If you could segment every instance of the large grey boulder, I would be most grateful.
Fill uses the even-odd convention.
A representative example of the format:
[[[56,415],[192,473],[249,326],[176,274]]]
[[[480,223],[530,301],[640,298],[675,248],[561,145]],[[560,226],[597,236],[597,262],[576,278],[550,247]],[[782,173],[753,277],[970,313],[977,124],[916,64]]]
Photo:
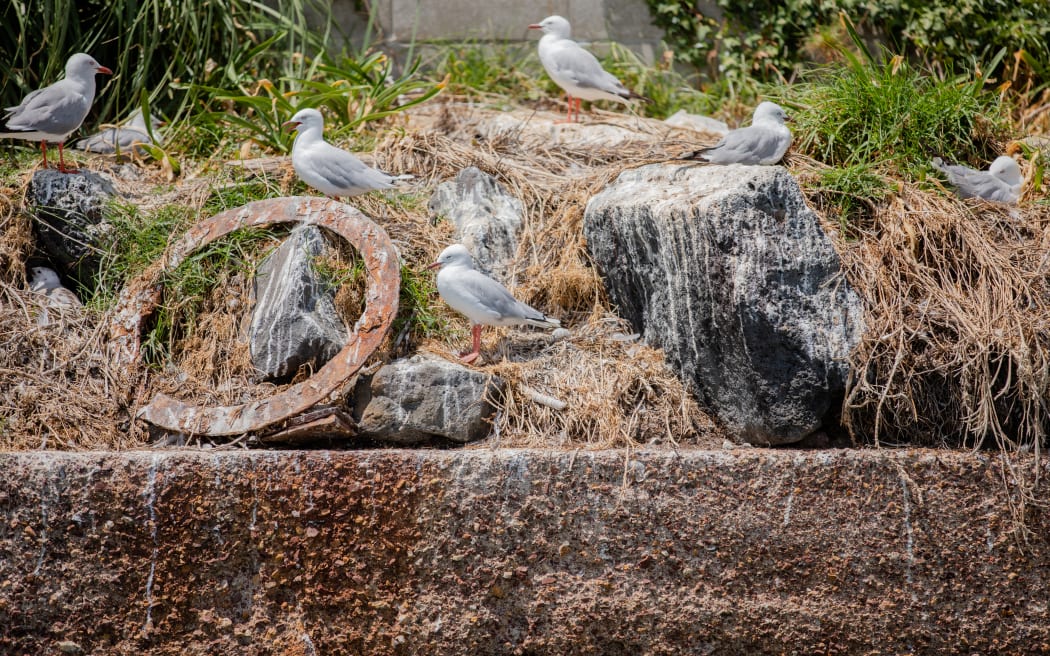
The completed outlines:
[[[324,235],[317,226],[301,225],[295,228],[281,246],[268,256],[258,268],[253,282],[255,303],[249,330],[249,344],[253,365],[266,379],[279,379],[294,375],[301,365],[308,364],[316,371],[344,347],[348,336],[346,327],[337,312],[334,303],[335,289],[320,277],[312,265],[313,260],[322,254],[326,248]]]
[[[602,272],[608,292],[621,313],[651,344],[663,348],[669,362],[731,429],[751,444],[775,445],[796,442],[817,431],[840,404],[848,371],[847,357],[864,330],[861,302],[840,274],[840,261],[814,213],[808,209],[795,179],[783,167],[658,165],[627,171],[587,204],[584,229],[590,253]]]
[[[85,282],[96,274],[101,261],[98,254],[104,251],[112,228],[105,220],[105,209],[116,193],[111,180],[95,172],[62,173],[53,169],[40,169],[33,174],[27,192],[27,207],[32,217],[41,247],[49,255],[49,259],[65,271],[75,271],[80,279]]]
[[[462,170],[454,180],[439,184],[429,203],[429,208],[434,215],[447,217],[455,225],[454,240],[465,245],[473,254],[477,268],[503,281],[507,282],[507,269],[517,250],[517,234],[522,224],[523,206],[521,201],[509,193],[491,176],[472,166]]]
[[[495,409],[490,400],[502,389],[502,379],[432,355],[419,354],[412,357],[387,364],[372,376],[360,378],[354,392],[354,412],[360,435],[380,441],[402,445],[417,444],[439,436],[462,444],[481,439],[489,434]]]

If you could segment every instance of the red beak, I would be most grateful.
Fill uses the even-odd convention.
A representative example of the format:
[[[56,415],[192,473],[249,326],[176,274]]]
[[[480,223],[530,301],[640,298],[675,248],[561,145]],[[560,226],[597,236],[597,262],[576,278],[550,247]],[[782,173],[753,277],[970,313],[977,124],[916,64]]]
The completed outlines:
[[[112,75],[114,73],[113,72],[110,68],[103,66],[100,65],[96,70],[97,73],[102,74]]]
[[[438,268],[441,266],[441,262],[434,262],[426,267],[426,269],[431,270]]]
[[[542,29],[542,26],[538,24],[532,24],[527,27],[530,29]]]
[[[297,121],[287,121],[282,124],[282,130],[287,131],[296,129],[301,123]]]

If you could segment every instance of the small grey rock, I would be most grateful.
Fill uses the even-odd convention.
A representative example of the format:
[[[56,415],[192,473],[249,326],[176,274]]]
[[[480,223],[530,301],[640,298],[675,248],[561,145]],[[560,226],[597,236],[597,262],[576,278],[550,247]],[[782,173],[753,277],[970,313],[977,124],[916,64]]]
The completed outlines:
[[[372,376],[360,378],[354,392],[355,417],[361,436],[401,445],[415,444],[427,441],[436,436],[462,443],[479,440],[487,436],[491,428],[490,420],[496,410],[489,399],[502,390],[503,382],[499,378],[432,355],[418,354],[413,357],[388,363]]]
[[[312,266],[312,260],[324,252],[325,244],[323,233],[317,226],[302,225],[295,228],[282,245],[267,257],[257,270],[254,282],[255,304],[249,329],[249,343],[253,365],[265,378],[276,379],[293,375],[303,364],[310,364],[316,371],[344,347],[348,336],[347,330],[336,310],[334,302],[335,290],[322,280]]]
[[[454,242],[462,243],[473,255],[476,268],[507,284],[507,270],[515,255],[517,248],[517,234],[522,225],[523,206],[520,200],[510,194],[491,176],[474,167],[469,167],[462,170],[454,180],[440,184],[430,199],[429,208],[435,215],[447,217],[455,225]]]

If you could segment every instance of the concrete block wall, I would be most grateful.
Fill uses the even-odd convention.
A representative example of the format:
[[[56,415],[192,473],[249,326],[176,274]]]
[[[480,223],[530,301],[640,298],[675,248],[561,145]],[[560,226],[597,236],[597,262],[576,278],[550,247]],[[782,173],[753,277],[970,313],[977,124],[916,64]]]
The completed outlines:
[[[539,32],[527,30],[529,25],[553,14],[562,15],[572,23],[574,39],[584,42],[616,42],[628,47],[648,61],[658,59],[663,31],[652,24],[650,12],[644,0],[547,0],[540,2],[521,2],[517,0],[490,0],[486,2],[471,0],[374,0],[370,3],[374,22],[374,30],[386,47],[396,51],[435,43],[465,41],[492,42],[522,42],[539,40]],[[353,0],[335,0],[332,7],[340,29],[358,43],[364,35],[368,15],[355,9]]]

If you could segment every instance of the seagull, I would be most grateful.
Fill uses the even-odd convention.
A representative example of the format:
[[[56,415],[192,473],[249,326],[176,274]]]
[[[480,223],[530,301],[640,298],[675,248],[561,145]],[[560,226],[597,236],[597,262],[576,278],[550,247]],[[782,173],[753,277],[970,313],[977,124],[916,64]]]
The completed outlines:
[[[368,166],[353,155],[326,142],[323,137],[324,119],[317,109],[301,109],[288,121],[282,124],[283,129],[294,129],[297,133],[292,150],[292,165],[301,180],[331,198],[355,196],[375,190],[392,188],[397,180],[413,179],[411,175],[393,176]]]
[[[790,129],[784,124],[788,119],[784,109],[775,103],[764,100],[754,111],[751,126],[731,130],[716,145],[698,150],[684,156],[680,159],[697,159],[716,164],[773,165],[779,163],[791,144],[792,136]]]
[[[537,24],[529,25],[529,29],[540,29],[543,33],[538,46],[539,59],[550,76],[567,94],[569,106],[566,121],[572,121],[574,102],[577,122],[581,100],[611,100],[627,104],[636,98],[650,103],[651,100],[628,89],[615,77],[604,70],[594,55],[583,48],[570,38],[571,24],[563,17],[555,15],[546,18]]]
[[[62,311],[81,308],[83,305],[79,298],[70,290],[62,285],[58,275],[54,270],[47,267],[40,266],[29,268],[29,285],[30,291],[43,294],[47,300],[47,304],[37,321],[38,325],[46,325],[50,323],[47,310],[53,308]]]
[[[437,277],[437,290],[448,305],[468,318],[472,325],[473,349],[460,354],[462,360],[468,364],[480,356],[480,338],[483,325],[498,326],[529,325],[546,328],[556,328],[560,326],[560,322],[515,299],[503,285],[474,269],[473,259],[466,247],[461,244],[453,244],[445,249],[429,269],[440,268]]]
[[[141,109],[136,109],[129,117],[123,126],[109,128],[91,136],[80,140],[75,144],[76,148],[84,151],[107,154],[112,154],[117,152],[126,153],[131,152],[132,148],[140,155],[144,154],[144,150],[136,146],[140,144],[153,144],[154,142],[150,137]],[[162,122],[151,116],[152,127],[156,130]],[[155,133],[159,141],[160,135]]]
[[[60,161],[58,171],[65,173],[77,172],[75,168],[67,168],[64,163],[63,148],[65,139],[80,127],[89,111],[95,95],[95,73],[112,75],[112,70],[100,64],[88,54],[78,53],[68,58],[65,69],[65,78],[27,95],[18,106],[7,107],[6,128],[12,131],[0,133],[0,137],[40,141],[43,155],[43,166],[47,168],[47,143],[58,143]]]
[[[1012,157],[1004,155],[996,158],[987,171],[976,170],[962,165],[945,165],[938,156],[931,161],[931,165],[944,173],[956,188],[958,195],[962,198],[969,198],[973,197],[1006,203],[1016,204],[1019,198],[1023,180],[1019,165]]]

